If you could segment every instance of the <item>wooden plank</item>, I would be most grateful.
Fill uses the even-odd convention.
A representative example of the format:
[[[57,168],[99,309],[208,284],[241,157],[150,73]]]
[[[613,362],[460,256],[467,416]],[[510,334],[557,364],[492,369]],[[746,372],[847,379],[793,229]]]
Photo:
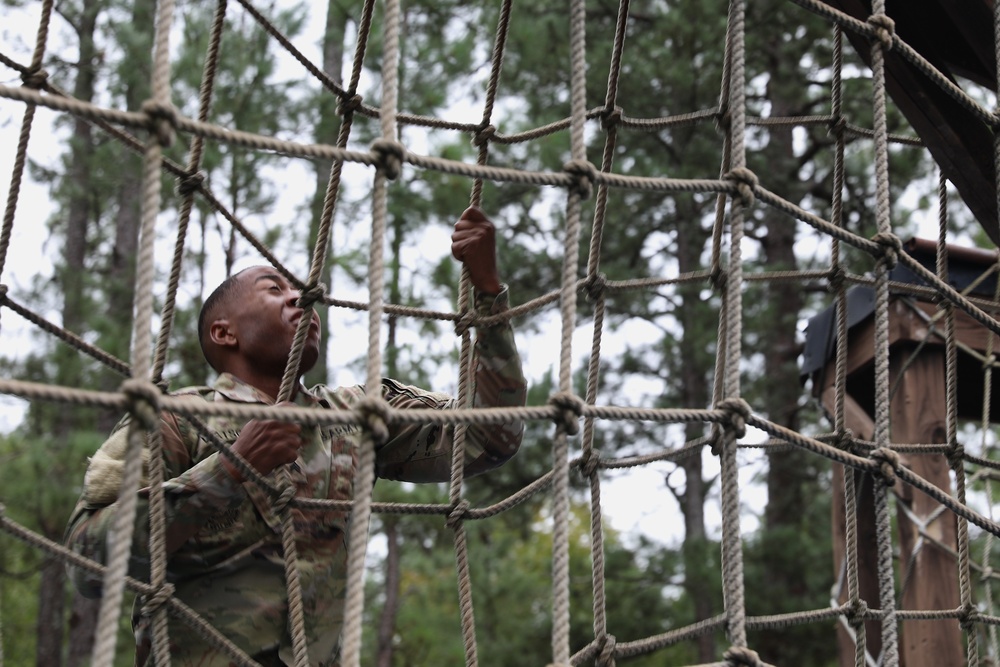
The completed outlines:
[[[902,592],[902,609],[931,610],[950,610],[959,607],[959,593],[957,563],[953,555],[930,540],[920,538],[918,528],[904,512],[904,508],[923,521],[939,509],[939,502],[903,484],[897,496],[897,520],[900,540],[899,580],[910,582]],[[943,348],[924,348],[916,358],[908,359],[896,354],[890,364],[890,384],[903,373],[890,406],[891,441],[895,443],[946,443],[945,362]],[[935,667],[964,664],[962,632],[957,619],[922,621],[907,620],[901,624],[902,637],[901,654],[907,667]],[[904,463],[912,471],[943,490],[950,489],[949,467],[942,453],[905,456]],[[946,547],[957,548],[956,521],[953,513],[946,511],[924,529]]]
[[[877,558],[875,522],[873,510],[874,501],[871,475],[862,475],[850,470],[855,477],[857,501],[857,530],[858,534],[857,557],[859,563],[876,563]],[[844,491],[845,466],[833,462],[831,513],[833,536],[834,576],[840,577],[846,550],[846,503]],[[858,439],[871,440],[874,432],[874,423],[871,416],[848,394],[845,398],[845,425]],[[858,567],[859,595],[871,609],[879,607],[879,597],[877,571],[870,567]],[[855,641],[850,637],[842,624],[838,623],[837,637],[840,667],[855,667]],[[873,656],[878,656],[881,651],[880,623],[876,621],[865,621],[866,651]],[[831,384],[822,393],[821,402],[831,415],[835,413],[836,389]],[[837,601],[842,604],[849,600],[846,580]],[[831,368],[828,376],[832,378],[835,374]]]
[[[902,343],[926,343],[939,346],[944,344],[945,324],[943,318],[939,319],[933,328],[928,323],[927,319],[937,316],[939,309],[936,304],[920,301],[891,298],[889,305],[889,347]],[[853,327],[849,333],[849,347],[846,372],[850,375],[873,363],[875,334],[874,319],[874,315]],[[963,311],[955,309],[955,333],[956,341],[984,354],[988,348],[992,337],[993,352],[1000,351],[1000,338],[995,334]]]
[[[993,134],[989,127],[942,90],[897,53],[890,51],[886,58],[886,87],[888,93],[921,138],[947,178],[953,183],[967,205],[995,244],[1000,245],[1000,228],[997,223],[996,186],[993,159]],[[951,5],[943,13],[938,0],[896,0],[887,4],[887,14],[895,19],[897,34],[946,75],[952,78],[948,57],[965,73],[975,72],[978,55],[987,43],[992,53],[992,20],[980,21],[976,19],[984,0],[939,0]],[[862,21],[871,14],[870,3],[859,0],[827,0],[830,5]],[[867,38],[847,30],[847,36],[864,62],[871,66],[871,44]],[[940,38],[940,31],[965,37],[974,46],[964,50],[954,37],[950,42]],[[953,18],[956,13],[971,13],[957,26]],[[936,31],[937,38],[927,37],[927,30]]]

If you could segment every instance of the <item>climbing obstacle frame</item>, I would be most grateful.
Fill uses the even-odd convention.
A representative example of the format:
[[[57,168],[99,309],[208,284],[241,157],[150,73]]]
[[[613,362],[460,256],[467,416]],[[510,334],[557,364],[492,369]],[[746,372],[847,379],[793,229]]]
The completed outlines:
[[[547,494],[553,524],[551,655],[531,657],[532,665],[608,664],[712,632],[724,633],[729,645],[718,665],[767,665],[748,642],[747,630],[821,621],[849,628],[854,664],[901,665],[899,628],[909,620],[939,621],[965,637],[964,658],[970,666],[999,658],[989,586],[975,594],[969,524],[989,536],[1000,535],[1000,524],[966,502],[971,482],[991,483],[988,443],[962,443],[957,429],[958,320],[982,333],[983,433],[989,423],[998,300],[953,288],[948,273],[947,179],[961,181],[961,162],[952,151],[942,169],[939,236],[934,271],[908,252],[894,230],[891,215],[886,73],[904,66],[995,136],[1000,120],[907,43],[881,0],[864,7],[798,0],[793,3],[828,20],[835,49],[829,116],[766,120],[770,123],[828,125],[835,139],[834,204],[830,212],[807,211],[785,199],[747,168],[747,127],[764,120],[747,115],[745,68],[745,3],[730,3],[719,107],[682,119],[720,122],[719,174],[696,180],[632,176],[614,171],[613,148],[630,130],[667,128],[679,118],[629,119],[627,100],[616,99],[623,58],[627,60],[628,1],[622,1],[604,101],[590,108],[585,93],[585,2],[569,0],[565,36],[570,46],[568,119],[518,135],[504,135],[493,113],[513,3],[502,3],[481,122],[455,123],[398,112],[400,9],[398,0],[386,0],[382,14],[382,87],[379,108],[367,105],[357,92],[374,13],[374,0],[363,6],[351,79],[343,87],[304,57],[250,0],[232,2],[259,22],[340,103],[341,133],[336,145],[294,143],[209,123],[214,70],[228,4],[222,0],[214,17],[198,119],[183,117],[171,103],[170,39],[175,10],[172,0],[159,1],[151,98],[137,110],[112,109],[79,102],[47,82],[44,67],[53,2],[41,1],[36,50],[27,64],[0,53],[0,64],[22,76],[22,86],[0,86],[3,105],[23,105],[23,121],[0,237],[0,314],[16,313],[126,376],[117,393],[0,379],[0,391],[34,401],[56,401],[116,408],[134,415],[113,550],[105,570],[0,514],[3,531],[78,566],[105,573],[105,583],[92,664],[112,665],[125,587],[148,597],[155,621],[154,651],[166,654],[166,613],[178,615],[244,665],[252,661],[173,597],[164,569],[162,491],[151,485],[152,571],[150,583],[125,576],[141,469],[140,450],[161,409],[174,411],[195,423],[210,413],[252,419],[263,411],[246,406],[194,403],[161,392],[188,225],[195,199],[206,201],[302,290],[306,303],[348,308],[320,285],[345,162],[365,165],[371,173],[371,238],[368,271],[368,401],[356,411],[322,413],[292,408],[282,413],[299,423],[357,423],[368,432],[355,486],[342,665],[360,665],[364,563],[372,511],[418,511],[445,516],[454,532],[466,664],[477,665],[473,578],[469,576],[464,522],[489,517],[539,493]],[[546,405],[515,410],[393,411],[380,401],[381,327],[386,313],[469,322],[466,284],[455,313],[432,313],[386,303],[384,280],[388,184],[404,168],[444,172],[470,179],[472,204],[480,205],[486,183],[558,187],[566,193],[561,289],[531,296],[504,317],[528,316],[558,306],[562,327],[557,390]],[[144,156],[144,184],[131,359],[122,363],[33,312],[2,283],[30,141],[38,106],[86,119]],[[605,613],[601,490],[602,472],[624,463],[600,457],[594,448],[595,424],[603,420],[644,420],[669,424],[710,423],[713,437],[694,443],[666,443],[658,461],[710,445],[720,464],[724,614],[664,634],[627,642],[615,640]],[[859,475],[870,491],[874,545],[859,544],[856,474],[843,474],[844,529],[841,586],[831,607],[775,617],[748,617],[744,591],[737,454],[749,426],[761,430],[775,444],[807,450]],[[714,405],[665,409],[603,405],[597,399],[605,309],[615,292],[689,282],[714,290],[721,303]],[[456,459],[448,504],[400,508],[372,503],[374,443],[387,422],[404,421],[463,425],[511,420],[553,421],[552,470],[495,507],[474,508],[463,498],[461,456]],[[834,296],[829,353],[816,368],[831,369],[821,389],[834,427],[832,433],[809,435],[788,430],[759,414],[741,392],[743,291],[750,280],[825,280]],[[333,164],[319,233],[306,278],[295,276],[219,201],[199,175],[205,142],[220,142],[297,157],[327,159]],[[600,250],[609,198],[615,190],[633,190],[718,195],[711,265],[701,272],[617,284],[602,278]],[[946,382],[944,441],[930,445],[890,439],[890,303],[912,296],[931,304]],[[903,487],[928,498],[957,523],[954,568],[960,598],[945,609],[907,609],[897,602],[890,506],[893,493]],[[825,236],[831,263],[822,271],[748,275],[743,254],[745,217],[750,206],[770,206]],[[569,640],[569,480],[579,470],[588,478],[592,498],[593,641],[572,654]],[[869,239],[850,232],[840,220],[844,143],[849,134],[873,142],[877,233]],[[852,429],[848,384],[848,293],[859,285],[871,291],[868,354],[873,381],[870,435]],[[570,151],[562,171],[540,172],[489,163],[491,143],[538,138],[568,131]],[[844,33],[870,62],[873,127],[860,128],[842,115],[840,77]],[[250,470],[244,471],[269,493],[282,517],[292,634],[297,664],[307,664],[290,508],[297,503]],[[452,130],[474,139],[480,150],[475,165],[416,153],[398,141],[401,124]],[[177,239],[168,279],[156,280],[154,250],[164,171],[178,179],[182,205],[169,230]],[[584,396],[574,392],[572,335],[576,326],[578,293],[585,290],[594,298],[593,341]],[[900,456],[945,455],[956,491],[934,485],[905,464]],[[378,119],[380,136],[367,151],[347,149],[353,123]],[[584,131],[599,120],[606,146],[600,166],[589,161]],[[164,148],[178,132],[193,137],[186,165],[165,158]],[[595,198],[587,264],[578,258],[586,198]],[[458,400],[467,406],[470,337],[463,333]],[[973,212],[996,241],[996,206],[988,197]],[[850,251],[868,259],[871,276],[849,272],[841,255]],[[287,368],[296,369],[310,319],[303,317]],[[151,480],[162,479],[157,438],[152,437]],[[154,293],[164,301],[154,345]],[[875,579],[873,592],[858,583],[861,568]],[[280,397],[291,395],[294,372],[285,375]],[[898,266],[914,276],[909,283],[891,279]],[[990,578],[989,541],[979,573]],[[986,278],[997,273],[997,258],[980,268]],[[874,561],[858,559],[872,545]]]

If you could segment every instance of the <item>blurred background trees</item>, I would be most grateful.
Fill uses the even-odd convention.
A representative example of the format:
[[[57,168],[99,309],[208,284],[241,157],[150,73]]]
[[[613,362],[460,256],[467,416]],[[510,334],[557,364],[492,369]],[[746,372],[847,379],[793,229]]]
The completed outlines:
[[[599,270],[611,280],[706,273],[705,279],[609,296],[607,330],[625,340],[603,357],[598,403],[648,407],[711,407],[720,303],[707,275],[717,206],[715,195],[612,191]],[[33,157],[31,176],[49,192],[47,248],[54,270],[32,274],[28,298],[41,312],[121,359],[128,358],[140,192],[140,158],[100,130],[67,115],[53,122],[60,153]],[[621,642],[653,635],[722,613],[716,468],[712,453],[696,447],[691,455],[658,466],[664,496],[649,503],[678,529],[654,536],[610,519],[606,539],[609,631]],[[745,508],[748,613],[758,615],[827,607],[833,577],[829,521],[830,484],[826,462],[798,451],[748,451],[740,462],[757,472],[751,495],[761,499]],[[441,517],[378,516],[374,520],[365,661],[378,667],[463,663],[452,538]],[[481,665],[542,663],[550,651],[551,534],[544,495],[488,521],[467,525]],[[656,118],[719,108],[728,2],[668,3],[632,2],[617,102],[631,118]],[[210,122],[299,141],[336,144],[341,128],[337,99],[283,55],[279,47],[236,2],[230,3]],[[400,112],[479,122],[499,9],[449,0],[404,3]],[[13,518],[58,541],[78,491],[85,464],[118,415],[33,402],[16,430],[0,438],[0,500]],[[201,170],[217,199],[304,277],[333,165],[208,143]],[[55,83],[78,99],[136,111],[148,96],[154,3],[75,0],[58,4],[59,41],[45,64]],[[446,310],[455,304],[460,274],[448,251],[449,227],[468,203],[471,184],[460,178],[407,168],[391,186],[386,281],[389,302]],[[830,26],[784,0],[765,0],[749,5],[747,78],[750,113],[765,118],[829,114],[833,32]],[[92,613],[65,582],[61,565],[0,534],[0,597],[4,655],[11,664],[82,665],[89,660]],[[828,302],[823,290],[787,281],[749,285],[745,305],[745,397],[761,415],[795,430],[818,430],[819,416],[799,384],[797,363],[804,319]],[[568,34],[564,3],[538,0],[514,8],[494,119],[506,135],[568,117]],[[559,288],[563,196],[516,184],[486,185],[483,206],[498,225],[500,269],[516,304]],[[166,377],[172,388],[211,381],[193,335],[200,303],[217,281],[254,255],[220,215],[198,200],[194,213]],[[766,176],[769,189],[825,217],[831,208],[832,137],[825,126],[755,125],[748,131],[748,167]],[[723,168],[723,132],[712,121],[680,123],[652,131],[621,129],[613,169],[633,175],[715,179]],[[267,16],[342,86],[351,74],[362,2],[331,0],[328,4],[272,3]],[[456,344],[450,324],[389,316],[385,336],[385,373],[407,382],[455,392]],[[368,172],[345,165],[324,283],[336,297],[364,294]],[[747,232],[751,271],[787,271],[825,265],[827,248],[795,221],[758,205],[749,212]],[[5,375],[69,386],[115,389],[122,377],[61,344],[38,338],[30,350],[0,358]],[[180,4],[173,68],[173,102],[186,116],[195,117],[213,5]],[[490,505],[540,476],[550,466],[552,425],[531,423],[521,453],[503,469],[467,482],[469,501]],[[586,479],[573,476],[572,650],[587,645],[593,623]],[[750,644],[773,664],[833,665],[837,657],[832,621],[752,634]],[[638,456],[706,437],[704,424],[599,423],[596,446],[604,457]],[[339,383],[363,377],[365,346],[346,334],[360,318],[349,310],[324,313],[325,350],[309,381]],[[848,141],[843,223],[855,232],[874,233],[873,164],[869,142]],[[613,3],[587,3],[588,108],[603,105],[618,9]],[[538,352],[559,326],[549,312],[515,321],[532,385],[530,403],[543,405],[553,390],[554,358]],[[525,169],[560,170],[570,154],[567,131],[528,143],[491,145],[491,163]],[[472,162],[478,153],[467,135],[403,125],[400,139],[414,151]],[[717,661],[729,643],[721,630],[629,662],[655,665]],[[844,100],[853,123],[870,126],[869,74],[848,49]],[[892,185],[900,191],[928,175],[930,167],[920,151],[893,150]],[[379,101],[380,17],[376,15],[358,92],[373,106]],[[448,489],[382,482],[375,487],[378,501],[444,502]],[[350,145],[365,149],[378,134],[378,125],[357,115]],[[181,199],[167,196],[162,218],[164,242],[169,244]],[[179,135],[169,154],[183,165],[190,139]],[[605,135],[592,131],[591,160],[598,164]],[[588,329],[592,303],[580,299],[580,329]],[[906,133],[905,121],[893,114],[890,131]]]

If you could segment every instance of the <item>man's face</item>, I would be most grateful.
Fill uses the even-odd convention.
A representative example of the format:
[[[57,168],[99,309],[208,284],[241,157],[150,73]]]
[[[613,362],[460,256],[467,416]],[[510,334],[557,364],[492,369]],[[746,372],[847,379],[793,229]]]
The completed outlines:
[[[229,310],[229,319],[238,340],[240,354],[262,371],[277,374],[283,373],[299,322],[304,311],[295,305],[301,293],[272,268],[262,266],[248,269],[238,274],[241,295],[234,298]],[[305,373],[314,366],[318,358],[321,333],[320,318],[315,309],[301,358],[300,372]]]

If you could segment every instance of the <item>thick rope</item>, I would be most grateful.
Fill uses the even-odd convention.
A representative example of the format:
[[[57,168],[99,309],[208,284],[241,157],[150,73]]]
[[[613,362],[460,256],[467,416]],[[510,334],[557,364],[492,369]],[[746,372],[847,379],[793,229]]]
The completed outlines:
[[[188,228],[194,204],[194,198],[202,181],[199,172],[204,151],[204,139],[196,136],[191,143],[185,177],[179,181],[179,191],[183,197],[175,240],[166,298],[161,311],[161,325],[154,356],[152,377],[154,382],[160,382],[166,362],[167,351],[174,320],[176,296],[179,287]],[[227,0],[218,0],[213,18],[206,58],[199,90],[199,122],[207,122],[209,118],[221,46],[221,38],[225,23]]]
[[[585,419],[582,439],[583,455],[582,472],[590,484],[590,506],[593,602],[593,629],[595,641],[604,641],[599,665],[614,666],[616,641],[608,633],[605,592],[606,587],[605,576],[604,526],[601,497],[601,483],[599,473],[599,455],[594,448],[595,429],[593,419]],[[585,400],[587,405],[594,405],[597,401],[606,299],[603,276],[599,275],[600,255],[607,210],[608,187],[600,185],[597,192],[587,269],[589,298],[595,303],[592,341]],[[614,121],[617,109],[616,103],[630,2],[621,0],[619,8],[605,103],[608,114],[602,122],[607,133],[601,167],[603,174],[612,171],[618,128]]]
[[[570,300],[575,305],[576,293],[583,288],[595,299],[594,333],[586,400],[579,400],[571,392],[568,377],[564,383],[563,367],[570,363],[560,364],[560,396],[554,397],[551,405],[517,411],[462,410],[460,415],[432,415],[418,411],[405,415],[386,410],[375,401],[369,406],[370,410],[322,416],[326,423],[364,423],[376,437],[386,423],[456,423],[461,432],[469,423],[496,423],[517,415],[517,419],[550,419],[558,424],[554,473],[541,478],[531,488],[536,493],[554,484],[554,501],[557,508],[564,491],[560,486],[567,470],[578,466],[591,483],[595,640],[587,650],[600,664],[610,664],[614,658],[634,655],[656,643],[620,643],[607,633],[607,620],[603,617],[603,547],[599,528],[601,511],[599,469],[642,463],[604,459],[593,451],[594,421],[604,419],[642,419],[661,423],[692,423],[693,421],[718,425],[716,441],[722,438],[721,455],[724,463],[724,480],[735,480],[735,456],[738,437],[747,423],[760,427],[776,437],[767,444],[782,443],[784,447],[800,447],[849,466],[845,491],[851,516],[854,516],[853,470],[881,471],[888,480],[896,477],[941,500],[945,508],[958,516],[960,527],[968,520],[985,529],[987,542],[999,530],[992,516],[982,517],[966,506],[964,460],[989,465],[966,452],[957,441],[950,416],[947,445],[908,445],[897,450],[948,453],[959,484],[955,498],[891,462],[890,456],[877,464],[851,453],[851,449],[884,448],[888,445],[888,418],[877,420],[884,431],[877,434],[872,444],[852,440],[844,429],[846,326],[846,285],[868,283],[863,277],[849,275],[840,268],[840,243],[846,243],[877,259],[876,291],[886,296],[900,286],[887,280],[886,270],[898,261],[923,277],[929,272],[903,253],[888,224],[887,174],[877,163],[879,233],[874,239],[865,239],[845,230],[841,225],[842,205],[838,200],[843,181],[843,148],[846,137],[868,136],[876,139],[876,157],[887,156],[887,143],[915,143],[908,139],[891,136],[879,125],[879,92],[885,87],[877,81],[875,84],[876,130],[869,131],[853,127],[840,116],[839,83],[835,82],[832,115],[783,119],[745,119],[742,84],[742,27],[731,31],[727,41],[726,75],[719,109],[662,119],[631,119],[614,104],[627,3],[623,3],[605,106],[594,110],[585,110],[578,79],[582,79],[582,19],[574,14],[574,35],[579,27],[579,41],[574,36],[573,71],[574,97],[570,119],[516,135],[502,135],[490,123],[503,54],[501,35],[507,28],[510,4],[505,2],[494,50],[494,74],[491,75],[483,121],[479,126],[396,114],[393,94],[386,94],[381,111],[363,105],[356,93],[361,64],[357,56],[353,83],[344,92],[324,81],[324,86],[341,96],[345,122],[341,126],[350,126],[350,115],[356,111],[383,120],[383,137],[369,152],[346,152],[346,139],[335,146],[312,146],[279,141],[209,126],[203,112],[195,122],[175,116],[167,100],[155,94],[143,113],[108,111],[92,105],[83,105],[71,99],[40,95],[37,90],[50,90],[38,68],[42,56],[34,58],[25,86],[18,90],[0,87],[0,96],[26,101],[26,118],[36,105],[65,109],[101,123],[109,119],[133,127],[153,127],[157,141],[151,141],[146,172],[146,182],[159,180],[151,174],[150,163],[159,162],[155,170],[173,170],[184,179],[180,190],[189,203],[192,195],[200,194],[210,204],[218,204],[197,177],[195,158],[205,137],[245,146],[288,147],[288,155],[322,156],[335,160],[325,202],[323,219],[331,218],[339,185],[339,170],[345,160],[377,167],[375,190],[377,201],[385,202],[384,179],[397,173],[405,164],[457,174],[475,179],[472,202],[477,205],[481,201],[483,180],[550,185],[568,188],[567,242],[578,232],[580,202],[597,188],[594,228],[586,279],[576,279],[576,257],[564,262],[563,286],[559,292],[535,300],[511,311],[530,313],[562,298],[564,313]],[[741,332],[740,286],[751,280],[828,280],[838,305],[837,401],[835,411],[836,436],[842,447],[831,447],[818,439],[792,434],[754,415],[732,399],[739,399],[739,379],[737,369],[741,357],[738,338]],[[717,367],[715,410],[654,410],[595,405],[606,294],[632,289],[648,289],[659,285],[699,282],[715,286],[724,299],[724,310],[720,313],[719,350],[723,361]],[[605,281],[599,274],[601,236],[609,188],[628,188],[642,191],[704,193],[715,192],[723,203],[727,196],[732,196],[731,244],[729,265],[724,272],[721,260],[723,216],[721,205],[713,238],[712,270],[661,280]],[[836,196],[830,223],[767,191],[745,167],[742,128],[734,128],[734,124],[753,124],[763,127],[788,124],[802,126],[827,123],[837,138],[838,151],[834,174]],[[658,178],[637,179],[611,173],[611,157],[619,128],[636,128],[645,131],[717,118],[728,129],[719,180],[686,181]],[[924,617],[954,618],[971,628],[984,623],[992,631],[994,622],[969,608],[971,582],[968,581],[968,528],[960,529],[958,555],[963,604],[958,609],[925,612],[897,612],[883,603],[883,611],[865,610],[864,603],[857,598],[856,526],[848,525],[848,547],[846,555],[849,603],[839,609],[821,610],[821,613],[747,619],[742,607],[742,570],[736,567],[734,555],[726,557],[725,575],[739,570],[734,584],[727,579],[727,624],[734,645],[725,657],[728,664],[750,664],[760,659],[739,641],[745,642],[744,632],[733,627],[779,627],[782,623],[807,622],[825,613],[849,617],[859,630],[858,664],[863,664],[863,618],[882,618],[885,632],[895,632],[895,619]],[[832,270],[815,272],[766,272],[753,276],[742,276],[742,258],[738,254],[743,210],[756,202],[758,205],[769,205],[815,227],[832,238]],[[466,576],[463,521],[496,515],[523,500],[523,494],[486,509],[471,508],[460,499],[461,467],[453,474],[449,504],[415,506],[370,503],[365,511],[430,512],[449,516],[449,525],[456,529],[456,557],[459,571],[460,601],[463,608],[463,635],[466,643],[467,664],[476,664],[470,590]],[[481,157],[474,166],[410,154],[395,142],[395,132],[385,132],[386,123],[410,122],[474,133]],[[534,173],[498,168],[487,165],[489,144],[527,141],[571,128],[572,158],[563,171]],[[218,414],[212,405],[204,409],[156,396],[156,391],[147,389],[133,394],[136,398],[123,398],[123,394],[41,388],[29,383],[0,382],[0,389],[40,399],[133,409],[137,423],[144,420],[149,428],[149,408],[153,401],[165,408],[187,409],[190,415]],[[931,287],[924,292],[943,296],[946,302],[945,340],[949,350],[949,410],[952,410],[955,391],[951,385],[956,345],[951,314],[957,306],[993,332],[1000,328],[986,309],[989,302],[975,300],[948,287],[945,274],[940,270],[943,253],[939,253],[939,271],[927,281]],[[913,60],[908,48],[891,30],[891,24],[877,7],[870,23],[833,19],[839,25],[874,38],[873,53],[893,48]],[[605,157],[599,170],[588,163],[582,141],[583,122],[595,118],[606,125]],[[158,144],[169,140],[174,131],[186,132],[195,138],[185,170],[154,154]],[[370,321],[377,320],[386,312],[398,312],[417,317],[463,320],[465,329],[476,321],[463,315],[441,314],[384,304],[375,296],[374,280],[369,304],[360,304],[359,309],[369,309]],[[150,376],[159,381],[164,361],[166,336],[162,334],[158,346],[151,374],[147,361],[136,363],[148,355],[149,340],[142,341],[133,350],[135,377],[142,380]],[[309,287],[309,299],[303,298],[303,305],[310,305],[325,295],[314,274],[323,266],[326,243],[316,245],[309,279],[305,285],[293,280],[300,287]],[[0,230],[0,272],[6,257],[20,177],[13,178],[3,230]],[[161,610],[177,607],[166,585],[144,592],[150,599],[147,611],[159,619]],[[568,438],[576,419],[584,418],[583,457],[571,463],[568,459]],[[553,659],[559,665],[571,661],[574,665],[582,654],[568,656],[568,635],[563,637],[561,627],[553,631]],[[167,332],[171,322],[180,259],[175,258],[164,312]],[[677,457],[699,450],[705,443],[684,443],[648,460],[677,460]],[[563,566],[554,550],[554,619],[563,614],[559,598],[563,590],[557,572]],[[240,1],[290,53],[295,49],[246,2]],[[725,515],[738,511],[739,492],[724,491]],[[323,502],[285,499],[284,513],[292,507],[331,507]],[[689,637],[719,626],[722,620],[696,626],[694,630],[672,634],[671,637]],[[320,417],[289,409],[287,419],[303,419],[305,424]],[[992,353],[985,355],[986,395],[989,396]],[[368,37],[369,21],[359,28],[359,55]],[[236,410],[231,413],[248,419],[262,414],[255,408]],[[375,237],[379,234],[373,230],[372,271],[377,266]],[[141,292],[151,294],[151,283],[137,279]],[[2,304],[17,310],[15,303],[4,291]],[[304,642],[294,641],[300,663]],[[742,20],[742,3],[732,9],[741,13],[730,27]],[[395,85],[395,76],[384,77],[387,88]],[[973,656],[973,631],[969,631],[969,655]],[[203,94],[210,75],[207,72],[211,57],[206,62]],[[150,325],[137,322],[137,331],[150,331]],[[115,360],[94,355],[102,363],[114,365]],[[733,603],[735,593],[730,588],[738,586],[739,604]],[[251,243],[264,254],[269,252],[261,243]],[[840,34],[834,60],[840,62]],[[372,3],[366,3],[365,12],[370,18]],[[229,220],[243,234],[240,221]],[[120,361],[119,370],[128,373],[128,366]],[[381,367],[369,359],[369,370]],[[943,230],[938,242],[944,244],[947,238]],[[462,362],[462,373],[467,374],[467,361]],[[365,499],[354,502],[356,512]],[[281,495],[281,489],[271,489],[276,497]],[[178,234],[178,245],[182,245],[183,233]],[[834,68],[839,82],[839,64]],[[993,125],[993,114],[985,114]],[[961,95],[949,90],[949,93],[960,99]],[[889,398],[879,400],[887,407]],[[144,305],[139,311],[152,312]],[[903,289],[918,293],[912,286]],[[882,570],[891,573],[891,564]],[[242,661],[246,657],[230,653]],[[878,311],[885,305],[880,298]],[[572,266],[572,279],[567,269]]]
[[[133,377],[142,379],[150,376],[151,325],[153,300],[154,257],[155,223],[160,207],[160,175],[162,148],[170,139],[171,127],[166,125],[168,119],[158,114],[169,107],[169,32],[172,20],[173,1],[167,0],[160,4],[154,54],[150,126],[151,136],[148,142],[144,165],[143,182],[142,220],[136,273],[135,318],[131,359]],[[111,534],[107,573],[100,607],[92,663],[99,667],[113,664],[118,622],[132,540],[141,472],[141,451],[145,443],[145,432],[156,427],[155,423],[140,424],[137,419],[130,423],[124,475],[120,493],[120,502]]]
[[[357,475],[354,483],[355,503],[350,526],[345,619],[343,634],[342,664],[346,667],[359,667],[361,656],[361,625],[364,600],[363,576],[370,516],[371,492],[374,482],[374,450],[377,443],[370,434],[364,439]],[[384,278],[384,249],[387,212],[387,174],[380,168],[375,175],[373,193],[373,220],[368,271],[370,308],[369,313],[369,342],[366,391],[369,400],[381,400],[381,361],[380,329],[383,310]],[[397,0],[387,0],[385,7],[385,49],[382,66],[383,94],[381,120],[382,142],[396,142],[396,109],[398,86],[400,10]]]
[[[734,649],[745,649],[746,640],[742,548],[740,539],[738,479],[736,461],[736,440],[743,436],[738,426],[730,425],[723,434],[720,455],[721,475],[725,481],[722,487],[722,558],[724,599],[727,617],[727,636]],[[751,205],[744,191],[739,198],[733,198],[730,207],[730,256],[726,274],[726,311],[725,372],[723,380],[724,403],[740,400],[740,361],[741,357],[743,264],[742,259],[743,221],[744,207]],[[745,169],[745,76],[744,72],[745,0],[731,0],[727,40],[730,57],[729,88],[729,133],[731,144],[731,174],[741,174]]]
[[[553,491],[553,600],[552,665],[563,667],[570,662],[569,553],[569,497],[568,434],[565,428],[558,428],[553,442],[553,469],[556,475]],[[568,192],[562,276],[561,312],[562,330],[559,376],[559,390],[564,394],[572,394],[572,337],[576,313],[576,292],[575,287],[578,264],[579,242],[582,194],[578,188],[571,187]],[[570,143],[571,159],[578,164],[586,162],[586,148],[584,137],[586,69],[585,52],[585,6],[583,0],[572,0],[570,7],[569,23],[570,35],[570,104],[571,114]]]

